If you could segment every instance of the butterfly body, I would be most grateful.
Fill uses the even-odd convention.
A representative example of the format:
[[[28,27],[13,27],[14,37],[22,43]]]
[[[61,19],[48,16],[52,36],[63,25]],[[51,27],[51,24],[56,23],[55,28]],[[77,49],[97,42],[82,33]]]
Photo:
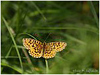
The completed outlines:
[[[43,57],[44,58],[48,59],[49,58],[53,58],[56,54],[56,52],[62,51],[67,45],[67,43],[63,42],[58,42],[44,43],[40,42],[40,41],[29,38],[25,38],[24,40],[23,38],[23,44],[25,48],[29,50],[29,53],[32,57],[37,58]]]

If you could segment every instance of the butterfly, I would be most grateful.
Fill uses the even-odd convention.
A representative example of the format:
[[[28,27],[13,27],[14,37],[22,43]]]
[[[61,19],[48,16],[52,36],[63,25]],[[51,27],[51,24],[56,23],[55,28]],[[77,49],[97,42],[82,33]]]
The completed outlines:
[[[47,59],[55,57],[56,53],[63,50],[63,48],[64,50],[67,45],[67,43],[63,42],[56,42],[44,43],[40,42],[40,41],[29,38],[24,38],[23,40],[23,44],[26,49],[27,49],[29,53],[32,57],[37,58],[43,57],[43,58]]]

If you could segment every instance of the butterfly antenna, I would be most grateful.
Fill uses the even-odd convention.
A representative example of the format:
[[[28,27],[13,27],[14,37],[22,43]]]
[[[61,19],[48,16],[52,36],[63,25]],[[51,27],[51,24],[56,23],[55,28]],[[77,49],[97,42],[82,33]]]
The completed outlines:
[[[49,33],[49,34],[44,41],[45,42],[51,33]]]

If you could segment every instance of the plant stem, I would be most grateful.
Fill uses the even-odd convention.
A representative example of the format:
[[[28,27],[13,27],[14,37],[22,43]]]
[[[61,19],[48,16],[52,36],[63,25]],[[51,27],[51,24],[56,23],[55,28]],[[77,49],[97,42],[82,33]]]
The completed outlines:
[[[48,63],[47,59],[45,59],[46,67],[46,74],[48,74],[48,69],[49,71],[48,67]]]

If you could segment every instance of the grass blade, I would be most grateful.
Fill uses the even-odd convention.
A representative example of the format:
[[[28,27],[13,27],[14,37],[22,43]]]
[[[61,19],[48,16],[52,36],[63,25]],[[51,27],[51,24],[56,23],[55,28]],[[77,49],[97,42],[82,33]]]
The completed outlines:
[[[5,66],[11,68],[19,73],[23,73],[23,70],[16,66],[9,63],[5,60],[2,60],[1,66]]]
[[[61,33],[59,34],[62,35],[72,40],[81,44],[86,45],[86,42],[83,41],[71,36],[67,34]]]
[[[90,7],[91,10],[95,20],[97,24],[97,28],[99,25],[99,21],[94,7],[93,3],[91,1],[87,2],[89,3]]]
[[[34,6],[42,16],[45,21],[48,20],[46,18],[38,7],[33,1],[32,3]]]
[[[17,45],[11,32],[9,28],[8,24],[4,18],[3,16],[3,20],[8,30],[12,40],[15,46],[16,51],[18,55],[20,63],[22,69],[23,71],[23,67],[21,57],[19,51],[17,47]]]
[[[36,41],[37,39],[35,37],[29,34],[25,33],[22,33],[17,36],[19,36],[23,34],[23,35],[27,35],[35,39]]]
[[[12,46],[11,46],[8,52],[5,57],[5,58],[9,58],[8,57],[12,49]]]

